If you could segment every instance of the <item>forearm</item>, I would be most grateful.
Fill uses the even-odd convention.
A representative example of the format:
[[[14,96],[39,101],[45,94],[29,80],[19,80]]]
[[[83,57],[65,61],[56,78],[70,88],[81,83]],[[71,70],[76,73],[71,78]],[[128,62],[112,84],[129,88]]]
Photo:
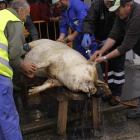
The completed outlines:
[[[60,21],[61,19],[62,21],[62,16],[58,16]]]
[[[33,34],[35,35],[31,36],[32,37],[32,41],[38,40],[39,39],[38,34]]]
[[[63,40],[65,38],[65,34],[63,33],[61,33],[58,39]]]
[[[38,33],[36,28],[31,18],[29,17],[31,16],[27,16],[27,21],[26,19],[25,26],[26,28],[30,34],[32,38],[32,40],[37,40],[38,38]]]
[[[116,41],[110,38],[108,38],[105,43],[104,45],[100,50],[102,54],[106,52],[108,50],[115,45]]]
[[[117,57],[120,55],[121,55],[119,51],[116,49],[115,50],[107,54],[106,57],[107,60],[110,59]]]
[[[95,52],[97,54],[95,54],[96,56],[93,56],[94,57],[90,60],[97,61],[95,62],[100,63],[106,60],[108,60],[116,57],[120,55],[121,55],[119,51],[116,49],[115,50],[111,52],[106,55],[106,59],[105,56],[97,57],[96,58],[97,55],[101,55],[99,53],[99,51]]]
[[[72,34],[74,38],[75,38],[80,34],[76,31]]]
[[[15,69],[23,68],[22,67],[23,60],[20,58],[18,59],[10,59],[9,62],[10,66]]]
[[[69,25],[66,23],[67,19],[65,16],[62,16],[62,18],[60,26],[60,35],[62,33],[66,35],[67,35]]]

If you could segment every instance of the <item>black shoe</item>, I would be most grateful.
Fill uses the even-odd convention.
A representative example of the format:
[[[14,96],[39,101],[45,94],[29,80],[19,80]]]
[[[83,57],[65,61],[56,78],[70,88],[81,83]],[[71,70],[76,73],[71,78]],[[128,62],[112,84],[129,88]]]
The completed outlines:
[[[139,112],[135,110],[136,111],[130,112],[126,114],[127,118],[133,119],[140,118],[140,112]]]

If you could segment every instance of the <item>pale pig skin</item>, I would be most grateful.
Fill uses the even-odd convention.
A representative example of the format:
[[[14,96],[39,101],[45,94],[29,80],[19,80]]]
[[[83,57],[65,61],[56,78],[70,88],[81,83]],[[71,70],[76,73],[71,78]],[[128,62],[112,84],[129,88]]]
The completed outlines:
[[[34,48],[26,54],[24,61],[29,61],[33,63],[37,66],[38,70],[36,71],[35,76],[46,78],[48,78],[48,80],[42,85],[37,87],[33,87],[33,88],[29,90],[29,95],[34,94],[49,88],[57,86],[65,86],[69,89],[76,92],[84,92],[88,94],[89,97],[91,94],[95,94],[97,90],[95,86],[98,85],[107,86],[106,84],[98,80],[98,77],[95,63],[90,63],[78,52],[66,45],[60,42],[58,42],[46,39],[39,39],[41,40],[34,41],[28,44]]]

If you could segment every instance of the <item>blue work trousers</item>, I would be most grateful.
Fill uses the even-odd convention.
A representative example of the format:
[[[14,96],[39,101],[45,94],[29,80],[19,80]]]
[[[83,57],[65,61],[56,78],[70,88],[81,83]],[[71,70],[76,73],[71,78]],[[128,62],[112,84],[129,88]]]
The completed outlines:
[[[80,53],[88,60],[89,58],[89,56],[86,52],[85,48],[81,46],[81,43],[83,38],[82,34],[81,34],[77,36],[75,40],[76,46],[76,50]],[[91,51],[91,56],[97,49],[98,45],[99,44],[95,42],[91,42],[91,46],[90,44],[89,48]],[[91,37],[91,41],[93,39],[95,39],[94,35],[92,35]]]
[[[23,140],[19,124],[19,116],[17,111],[16,108],[13,97],[13,84],[11,78],[0,75],[0,140]]]

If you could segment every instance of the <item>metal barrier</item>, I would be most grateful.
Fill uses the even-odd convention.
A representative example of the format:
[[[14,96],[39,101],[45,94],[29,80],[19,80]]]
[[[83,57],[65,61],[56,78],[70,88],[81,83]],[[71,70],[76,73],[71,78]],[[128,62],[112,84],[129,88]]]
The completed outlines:
[[[48,24],[49,23],[43,20],[39,21],[34,21],[33,20],[34,24],[38,24],[39,26],[39,36],[41,40],[41,23],[46,23],[47,31],[46,30],[47,35],[47,39],[49,39],[49,32],[48,28],[49,28]],[[57,40],[56,33],[56,24],[54,21],[54,28],[55,42]],[[24,25],[24,29],[25,35],[29,35],[30,34],[25,27]],[[69,46],[72,48],[74,48],[72,46],[72,42],[70,42],[68,43],[65,44]],[[69,33],[68,34],[70,35],[72,33],[70,27],[69,29]]]

